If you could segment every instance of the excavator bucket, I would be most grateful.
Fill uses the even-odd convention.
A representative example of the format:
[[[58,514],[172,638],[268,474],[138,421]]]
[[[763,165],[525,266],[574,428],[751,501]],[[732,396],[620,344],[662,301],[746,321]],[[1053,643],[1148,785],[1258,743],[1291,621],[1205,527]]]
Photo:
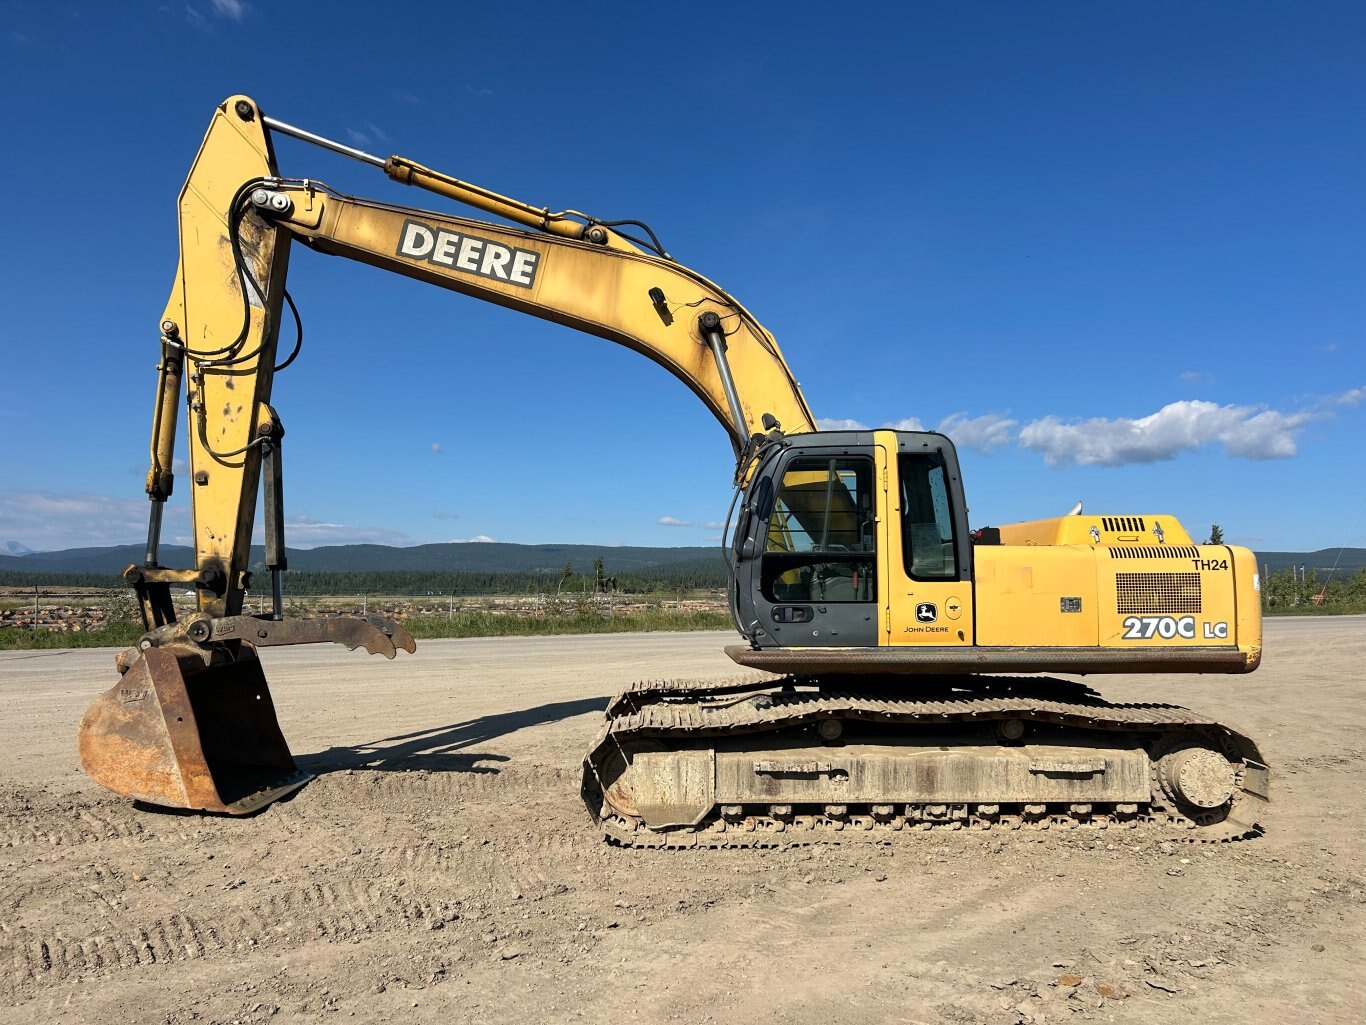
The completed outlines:
[[[202,658],[178,658],[169,650],[153,647],[139,654],[118,684],[92,702],[81,723],[78,742],[81,765],[92,779],[120,794],[155,805],[240,815],[249,814],[304,785],[313,777],[297,767],[279,727],[266,679],[254,652],[244,643],[236,662],[205,667]]]

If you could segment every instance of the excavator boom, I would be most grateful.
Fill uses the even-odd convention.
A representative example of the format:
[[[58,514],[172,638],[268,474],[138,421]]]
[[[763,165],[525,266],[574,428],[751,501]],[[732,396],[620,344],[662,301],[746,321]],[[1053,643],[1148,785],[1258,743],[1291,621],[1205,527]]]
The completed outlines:
[[[534,207],[397,156],[382,159],[265,116],[250,98],[236,95],[216,109],[179,199],[180,253],[172,292],[158,327],[161,337],[146,491],[151,505],[145,558],[124,572],[139,599],[148,631],[137,650],[121,657],[122,682],[93,704],[79,730],[82,761],[90,774],[112,789],[154,803],[237,813],[249,812],[304,782],[278,729],[256,647],[329,641],[387,656],[416,647],[402,626],[379,619],[284,621],[283,423],[270,403],[274,375],[295,357],[279,358],[280,326],[294,307],[284,285],[294,241],[323,253],[346,257],[616,342],[646,356],[680,379],[714,414],[731,439],[738,481],[752,464],[751,454],[775,431],[795,435],[815,430],[814,418],[772,335],[725,290],[659,252],[647,252],[611,226],[582,214]],[[278,131],[381,168],[390,178],[527,226],[519,228],[341,195],[313,179],[280,177],[271,139]],[[170,569],[159,562],[162,511],[174,488],[173,460],[183,401],[188,439],[195,567]],[[244,594],[254,585],[248,563],[258,492],[264,494],[265,559],[273,601],[270,616],[243,615]],[[178,618],[170,589],[189,587],[198,596],[194,615]]]
[[[700,275],[661,255],[643,253],[606,226],[571,221],[568,214],[539,211],[393,156],[385,161],[264,117],[250,99],[234,96],[218,108],[180,197],[181,250],[175,283],[160,324],[162,343],[147,491],[155,509],[169,496],[181,379],[185,377],[197,567],[173,577],[157,567],[157,517],[153,520],[141,582],[199,586],[199,611],[214,617],[239,613],[262,460],[278,459],[283,428],[269,404],[287,295],[285,277],[292,241],[459,292],[625,345],[668,369],[702,400],[729,433],[737,459],[778,424],[787,435],[815,431],[814,418],[773,337],[729,294]],[[547,230],[531,231],[340,195],[313,179],[283,179],[277,174],[269,124],[383,167],[394,177],[501,215],[545,222]],[[283,560],[282,526],[266,503],[267,544]],[[168,609],[148,609],[149,625],[169,622]]]

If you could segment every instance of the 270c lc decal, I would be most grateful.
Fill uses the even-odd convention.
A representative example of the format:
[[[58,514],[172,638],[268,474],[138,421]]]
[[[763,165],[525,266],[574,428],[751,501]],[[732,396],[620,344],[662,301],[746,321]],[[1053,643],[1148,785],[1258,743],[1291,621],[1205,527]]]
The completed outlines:
[[[1178,637],[1195,640],[1197,636],[1195,617],[1191,616],[1174,617],[1168,616],[1128,616],[1123,621],[1124,632],[1122,636],[1123,640],[1147,640],[1156,637],[1163,639],[1173,639]],[[1202,640],[1227,640],[1229,635],[1228,622],[1206,622],[1202,623]]]

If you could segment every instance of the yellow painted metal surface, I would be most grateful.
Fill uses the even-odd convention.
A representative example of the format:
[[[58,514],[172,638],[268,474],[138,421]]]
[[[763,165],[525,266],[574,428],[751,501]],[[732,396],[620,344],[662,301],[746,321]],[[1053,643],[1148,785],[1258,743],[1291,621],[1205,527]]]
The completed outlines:
[[[874,498],[876,505],[875,548],[876,555],[878,646],[890,645],[893,620],[894,595],[901,589],[901,570],[892,557],[892,540],[888,531],[892,518],[894,461],[889,455],[887,431],[874,432],[874,451],[875,475]],[[895,439],[893,435],[890,451],[896,452]]]
[[[1245,655],[1249,672],[1259,663],[1261,648],[1260,596],[1256,588],[1254,556],[1245,549],[1220,546],[1181,546],[1161,557],[1130,557],[1108,547],[1022,545],[1018,546],[979,546],[975,550],[978,643],[984,647],[1047,646],[1125,649],[1233,648]]]
[[[180,246],[178,271],[162,321],[173,325],[168,340],[184,347],[191,500],[197,568],[220,568],[229,583],[225,593],[199,590],[200,609],[214,615],[232,615],[241,611],[241,575],[247,567],[260,464],[259,450],[252,446],[261,411],[270,394],[290,235],[246,213],[241,222],[242,252],[261,290],[247,286],[245,304],[233,256],[228,221],[234,198],[245,183],[273,173],[270,152],[258,114],[244,120],[235,110],[244,97],[232,97],[217,109],[179,200]],[[173,425],[158,417],[158,427],[174,436]],[[158,462],[166,457],[154,439]]]
[[[1001,543],[1005,545],[1089,545],[1093,544],[1116,545],[1192,545],[1192,539],[1175,517],[1169,515],[1101,516],[1082,514],[1000,526]]]
[[[775,417],[789,435],[815,430],[814,419],[772,336],[728,294],[696,273],[656,256],[431,212],[400,209],[327,193],[312,186],[287,189],[296,211],[280,222],[315,249],[363,262],[617,342],[655,361],[687,385],[734,436],[746,438],[765,431],[761,422],[765,412]],[[707,310],[719,314],[727,337],[727,356],[747,422],[733,423],[716,363],[699,330],[697,320]],[[665,294],[667,316],[662,316],[649,294],[655,288]]]
[[[1247,548],[1229,545],[1227,549],[1233,559],[1235,613],[1239,648],[1245,653],[1248,659],[1249,670],[1254,669],[1260,664],[1262,653],[1262,582],[1254,553]]]
[[[894,431],[876,431],[875,437],[879,455],[879,474],[886,486],[880,491],[879,542],[879,632],[883,644],[895,646],[969,646],[975,643],[974,624],[974,589],[971,581],[916,580],[907,572],[898,461],[887,454],[899,451]]]
[[[1160,559],[1115,557],[1113,551],[1097,550],[1097,587],[1106,607],[1100,621],[1100,645],[1116,647],[1162,646],[1166,647],[1231,646],[1236,644],[1236,621],[1233,590],[1233,562],[1224,546],[1205,546]]]
[[[419,187],[480,210],[550,234],[576,239],[595,234],[605,238],[607,245],[630,252],[641,252],[638,248],[607,227],[587,224],[588,215],[572,210],[555,212],[533,206],[483,187],[457,179],[404,157],[394,155],[385,162],[385,171],[394,181]]]
[[[1080,547],[978,546],[974,553],[978,644],[990,647],[1023,646],[1093,646],[1098,644],[1098,623],[1102,604],[1097,598],[1096,558],[1094,549]],[[1079,612],[1063,612],[1063,597],[1079,598]]]

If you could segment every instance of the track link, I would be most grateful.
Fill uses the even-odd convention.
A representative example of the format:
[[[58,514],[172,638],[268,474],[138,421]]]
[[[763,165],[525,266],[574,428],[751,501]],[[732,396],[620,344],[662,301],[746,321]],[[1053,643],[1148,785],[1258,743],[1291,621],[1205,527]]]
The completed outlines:
[[[634,847],[780,847],[828,842],[885,841],[915,830],[1035,830],[1159,828],[1196,841],[1223,842],[1257,836],[1263,831],[1257,820],[1268,800],[1269,772],[1255,744],[1245,735],[1178,705],[1109,703],[1083,684],[1045,678],[979,677],[970,681],[917,681],[914,697],[905,695],[905,681],[873,682],[846,678],[788,677],[712,683],[654,681],[638,684],[613,698],[584,763],[583,798],[609,843]],[[923,729],[991,726],[1010,720],[1132,741],[1139,737],[1153,756],[1150,799],[1139,803],[1038,804],[977,802],[952,804],[853,803],[831,806],[715,806],[694,825],[651,828],[638,816],[622,812],[604,798],[613,759],[620,759],[625,746],[642,740],[667,749],[738,738],[802,733],[813,752],[830,751],[812,739],[811,728],[827,719]],[[1234,792],[1222,807],[1206,810],[1184,807],[1164,789],[1156,756],[1193,743],[1222,753],[1234,769]]]

